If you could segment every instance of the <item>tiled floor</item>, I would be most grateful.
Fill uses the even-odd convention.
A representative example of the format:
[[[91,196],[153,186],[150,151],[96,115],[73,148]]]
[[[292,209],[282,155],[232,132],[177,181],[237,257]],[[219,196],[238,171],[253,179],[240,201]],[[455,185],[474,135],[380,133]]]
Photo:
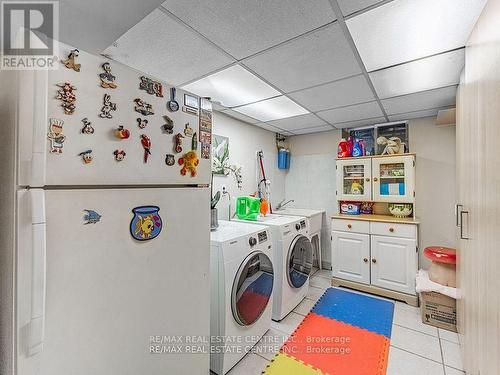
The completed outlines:
[[[387,375],[464,375],[457,334],[422,324],[419,309],[396,301]],[[316,270],[311,279],[311,284],[309,292],[305,300],[291,313],[280,322],[272,322],[272,327],[265,336],[256,346],[254,352],[246,355],[228,374],[232,375],[244,374],[249,375],[258,375],[264,369],[279,347],[294,330],[310,310],[316,301],[330,285],[330,271],[324,270],[320,271]]]

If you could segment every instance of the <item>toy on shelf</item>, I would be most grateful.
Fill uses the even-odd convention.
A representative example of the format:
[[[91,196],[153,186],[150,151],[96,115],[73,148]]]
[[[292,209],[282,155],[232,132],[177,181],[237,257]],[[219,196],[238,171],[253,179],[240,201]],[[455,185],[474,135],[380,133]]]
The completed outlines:
[[[404,153],[405,143],[403,143],[399,137],[393,137],[387,138],[382,136],[377,138],[377,144],[385,147],[381,155],[389,154],[388,155],[402,154]]]
[[[351,155],[350,148],[349,144],[346,139],[342,138],[338,145],[338,150],[337,154],[338,158],[343,158],[350,157]]]
[[[364,189],[363,185],[359,182],[355,180],[356,181],[353,181],[351,185],[351,189],[350,193],[353,195],[362,195],[364,191]]]
[[[361,214],[373,214],[373,207],[374,203],[372,202],[363,202],[362,201],[360,210]]]

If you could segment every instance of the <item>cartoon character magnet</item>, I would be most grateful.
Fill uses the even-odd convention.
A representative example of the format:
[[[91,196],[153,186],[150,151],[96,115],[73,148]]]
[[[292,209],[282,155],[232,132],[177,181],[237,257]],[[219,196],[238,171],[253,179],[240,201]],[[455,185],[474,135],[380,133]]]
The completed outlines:
[[[70,82],[66,82],[61,84],[57,84],[58,88],[56,99],[59,99],[61,102],[61,106],[65,114],[69,115],[73,114],[76,108],[76,95],[74,91],[76,91],[76,87],[69,83]]]
[[[92,151],[93,150],[89,149],[84,151],[80,153],[79,152],[79,156],[81,156],[84,163],[86,164],[90,164],[92,161],[93,160]]]
[[[95,224],[99,222],[102,216],[100,214],[93,210],[84,209],[83,211],[87,212],[86,213],[84,216],[84,224]]]
[[[163,125],[162,126],[162,130],[167,134],[173,134],[174,122],[169,116],[165,115],[163,116],[164,118],[166,123]]]
[[[163,87],[161,83],[144,76],[141,76],[140,79],[139,89],[144,90],[150,95],[154,95],[158,97],[163,97]]]
[[[115,82],[116,78],[111,72],[111,65],[108,63],[110,62],[106,62],[102,64],[102,68],[104,72],[99,74],[99,77],[101,81],[101,87],[104,88],[109,88],[113,89],[117,88],[117,84]]]
[[[123,150],[116,149],[113,153],[115,156],[115,160],[119,162],[124,160],[125,156],[126,156],[126,152]]]
[[[167,166],[173,166],[175,163],[175,156],[172,154],[166,154],[165,158],[165,162]]]
[[[134,99],[135,107],[134,106],[135,111],[145,116],[151,115],[155,114],[154,113],[152,105],[139,98],[135,98],[137,99]]]
[[[197,173],[197,167],[199,164],[199,160],[197,154],[193,151],[189,151],[180,158],[178,160],[179,165],[182,165],[182,168],[180,172],[182,176],[185,176],[188,171],[190,172],[191,176],[191,177],[195,177]]]
[[[124,125],[119,125],[117,129],[114,130],[115,137],[119,139],[128,139],[130,136],[130,131],[122,126]]]
[[[77,72],[80,72],[81,66],[81,64],[76,63],[76,59],[79,55],[79,50],[77,49],[72,49],[68,55],[67,59],[61,61],[65,66],[66,68],[71,69],[72,69]]]
[[[156,238],[160,233],[162,229],[162,221],[159,212],[160,208],[157,206],[142,206],[133,208],[133,217],[130,224],[130,232],[133,238],[139,241],[144,241]]]
[[[50,140],[51,146],[50,152],[52,153],[61,154],[63,150],[63,145],[66,137],[63,133],[63,127],[64,121],[59,119],[51,118],[49,121],[49,131],[46,137]]]
[[[111,112],[116,110],[117,108],[116,103],[111,102],[111,96],[108,94],[104,94],[103,101],[103,105],[101,109],[101,113],[99,115],[100,118],[105,118],[110,119],[113,117]]]
[[[81,131],[83,134],[87,134],[89,135],[94,133],[94,129],[91,122],[87,119],[89,118],[84,118],[81,120],[83,124],[83,127]]]
[[[175,144],[174,149],[175,153],[181,153],[183,149],[182,146],[182,140],[184,137],[181,133],[177,133],[174,138],[174,142]]]
[[[148,120],[146,119],[137,118],[136,120],[139,128],[142,129],[144,129],[148,124]]]

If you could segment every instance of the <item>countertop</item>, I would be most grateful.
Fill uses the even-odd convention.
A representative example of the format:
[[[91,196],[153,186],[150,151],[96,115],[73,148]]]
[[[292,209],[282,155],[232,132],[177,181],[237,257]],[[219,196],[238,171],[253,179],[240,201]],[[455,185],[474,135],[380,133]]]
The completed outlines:
[[[343,219],[363,221],[386,222],[390,223],[413,224],[418,225],[420,222],[416,219],[412,217],[406,218],[398,218],[391,215],[362,214],[358,215],[335,214],[330,217],[333,219]]]

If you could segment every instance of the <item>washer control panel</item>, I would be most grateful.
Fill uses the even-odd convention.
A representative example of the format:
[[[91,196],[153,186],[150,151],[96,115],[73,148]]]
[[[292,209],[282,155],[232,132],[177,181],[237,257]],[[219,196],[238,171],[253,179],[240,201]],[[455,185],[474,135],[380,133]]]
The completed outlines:
[[[264,242],[267,241],[268,237],[267,231],[263,231],[258,233],[258,238],[259,244]]]

